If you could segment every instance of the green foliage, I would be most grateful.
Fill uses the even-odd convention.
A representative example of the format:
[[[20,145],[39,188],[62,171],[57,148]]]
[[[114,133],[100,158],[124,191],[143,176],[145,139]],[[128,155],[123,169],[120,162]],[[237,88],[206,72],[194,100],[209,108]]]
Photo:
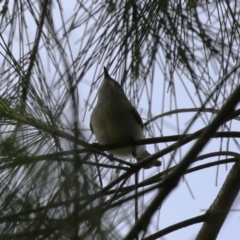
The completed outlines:
[[[166,111],[165,103],[169,103],[169,110],[177,110],[178,98],[187,95],[196,109],[196,102],[201,104],[200,114],[195,115],[189,126],[207,111],[203,101],[210,106],[212,115],[217,112],[239,83],[239,27],[239,5],[237,1],[230,6],[228,2],[222,1],[215,2],[190,0],[186,1],[115,1],[111,0],[81,1],[6,1],[0,1],[0,12],[1,32],[0,37],[1,57],[0,80],[0,127],[1,131],[0,150],[0,239],[123,239],[123,235],[134,223],[138,222],[138,216],[145,212],[144,204],[139,207],[147,193],[155,193],[159,188],[164,172],[152,178],[146,174],[148,179],[141,179],[137,185],[136,174],[139,170],[139,166],[130,167],[121,160],[109,161],[104,153],[98,151],[98,147],[89,144],[90,134],[85,123],[81,122],[86,116],[93,100],[87,75],[91,73],[92,81],[98,80],[104,66],[111,68],[133,103],[138,106],[143,93],[147,96],[147,117],[149,121],[146,125],[147,136],[160,136],[163,132],[163,122],[152,120],[152,99],[155,86],[164,83],[162,88],[158,90],[158,107],[162,105],[162,112]],[[157,145],[156,152],[164,159],[165,153],[171,161],[177,150],[181,151],[180,143],[168,151],[159,154]],[[203,122],[207,127],[212,117],[205,116]],[[180,83],[186,90],[186,94],[178,91]],[[175,125],[180,136],[178,116]],[[82,97],[88,90],[89,94],[84,101]],[[174,141],[182,140],[184,136],[175,137]],[[222,12],[215,11],[216,8],[223,8]],[[196,99],[192,100],[194,94]]]

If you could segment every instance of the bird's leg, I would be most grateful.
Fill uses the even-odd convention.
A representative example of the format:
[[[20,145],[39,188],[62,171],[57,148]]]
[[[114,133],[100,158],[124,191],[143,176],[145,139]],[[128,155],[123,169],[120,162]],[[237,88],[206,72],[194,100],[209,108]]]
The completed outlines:
[[[136,154],[136,147],[134,145],[132,148],[132,155],[135,159],[137,155]]]
[[[132,155],[135,159],[137,157],[136,146],[132,144]],[[130,142],[133,142],[135,140],[133,139],[132,138]]]
[[[107,159],[110,160],[112,162],[115,160],[111,159],[115,156],[111,153],[109,153],[110,158]]]

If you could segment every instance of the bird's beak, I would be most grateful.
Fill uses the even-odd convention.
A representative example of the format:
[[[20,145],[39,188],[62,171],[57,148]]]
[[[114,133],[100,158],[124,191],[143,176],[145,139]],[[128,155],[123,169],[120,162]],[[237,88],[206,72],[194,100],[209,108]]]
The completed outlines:
[[[108,72],[106,67],[104,67],[104,74],[105,78],[107,78],[111,79],[111,78]]]

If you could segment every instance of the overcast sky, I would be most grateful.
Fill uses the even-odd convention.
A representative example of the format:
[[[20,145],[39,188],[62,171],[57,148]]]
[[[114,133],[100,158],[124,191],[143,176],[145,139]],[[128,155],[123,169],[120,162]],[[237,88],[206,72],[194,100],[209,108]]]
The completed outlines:
[[[149,229],[149,233],[162,229],[171,225],[202,214],[208,209],[218,193],[232,165],[220,165],[218,168],[214,167],[188,174],[183,178],[178,186],[167,198],[158,213],[155,214]],[[191,93],[191,97],[194,101],[195,105],[192,102],[181,82],[180,77],[176,73],[174,76],[177,103],[172,104],[170,93],[164,84],[164,75],[160,68],[156,67],[154,81],[153,102],[151,111],[153,116],[178,108],[187,108],[200,107],[201,105],[196,95],[193,85],[183,76],[181,76],[187,86],[187,90]],[[191,120],[195,113],[180,113],[177,120],[176,115],[172,115],[158,120],[159,125],[162,120],[163,130],[162,134],[158,129],[155,129],[155,137],[179,134],[183,133],[188,124]],[[217,239],[220,240],[238,240],[240,235],[240,228],[239,197],[238,197],[229,214]],[[100,76],[94,76],[94,68],[85,75],[83,80],[79,84],[80,118],[82,127],[89,130],[89,121],[92,110],[86,112],[86,116],[84,116],[85,108],[85,102],[88,98],[92,83]],[[202,224],[198,224],[185,228],[164,236],[162,239],[167,240],[190,240],[194,239]],[[79,46],[79,40],[83,35],[85,25],[74,30],[69,36],[69,42],[72,49],[73,58],[77,57]],[[75,10],[75,1],[62,1],[63,6],[62,10],[65,20],[70,18]],[[170,154],[163,158],[164,164],[160,169],[141,170],[140,175],[141,179],[154,174],[165,169],[170,159]],[[146,120],[148,107],[147,94],[145,91],[137,108],[144,120]],[[219,150],[220,140],[213,139],[207,146],[201,154]],[[54,24],[56,29],[60,28],[62,24],[57,4],[54,11]],[[193,143],[191,143],[181,148],[181,152],[178,152],[175,157],[175,161],[179,162]],[[46,61],[46,66],[44,66],[50,82],[54,74],[54,66]],[[34,39],[35,33],[35,25],[30,16],[28,24],[29,33],[29,37]],[[205,122],[199,118],[189,132],[193,132],[205,126]],[[15,46],[12,52],[18,60],[19,57],[19,50],[17,37],[14,38]],[[120,234],[124,235],[127,231],[127,221],[119,225]],[[153,195],[145,197],[140,206],[147,206]],[[95,87],[88,103],[92,104],[97,92]],[[172,143],[157,144],[160,150]],[[154,153],[155,149],[151,146],[146,146],[150,153]],[[196,165],[210,161],[217,160],[217,158],[213,158],[196,164]],[[44,49],[40,49],[41,55],[46,60]],[[105,63],[100,61],[98,66],[100,74],[100,69]],[[115,66],[111,66],[108,73],[112,73]],[[238,152],[237,148],[233,146],[230,150]],[[163,105],[163,92],[165,92],[165,101]],[[86,131],[86,136],[90,137],[90,131]],[[105,179],[105,183],[109,182],[110,177]],[[95,141],[94,135],[89,142]],[[209,113],[207,118],[211,119],[211,114]],[[111,75],[117,79],[120,69],[118,75]],[[131,183],[134,183],[134,178],[131,178]],[[134,213],[133,208],[128,212]],[[67,54],[69,54],[67,47],[66,50]],[[210,71],[215,74],[214,70]],[[132,96],[127,96],[131,99]],[[6,39],[9,37],[5,35]],[[206,114],[203,118],[206,118]]]

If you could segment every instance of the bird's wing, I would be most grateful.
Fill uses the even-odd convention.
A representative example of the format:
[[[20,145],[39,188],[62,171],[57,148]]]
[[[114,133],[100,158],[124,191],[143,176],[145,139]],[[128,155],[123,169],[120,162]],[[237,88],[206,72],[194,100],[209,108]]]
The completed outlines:
[[[90,120],[90,128],[92,133],[94,134],[93,128]]]
[[[139,124],[140,124],[141,128],[143,128],[143,122],[141,117],[137,110],[136,110],[134,106],[132,106],[131,111],[134,117]]]
[[[129,100],[128,100],[126,96],[125,95],[125,100],[124,98],[122,99],[121,100],[120,104],[123,105],[124,105],[124,109],[129,109],[127,110],[131,113],[129,114],[132,114],[136,121],[138,122],[142,129],[143,129],[143,123],[142,119],[140,115],[136,109]]]

